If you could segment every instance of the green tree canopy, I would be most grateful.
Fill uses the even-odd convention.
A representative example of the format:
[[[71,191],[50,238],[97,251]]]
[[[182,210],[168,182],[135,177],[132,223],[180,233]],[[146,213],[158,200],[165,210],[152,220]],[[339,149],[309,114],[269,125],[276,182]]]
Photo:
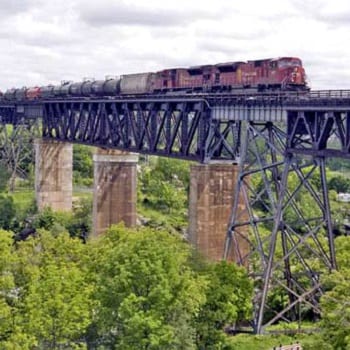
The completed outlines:
[[[13,326],[12,315],[17,297],[17,292],[15,286],[15,280],[13,272],[13,265],[15,262],[15,258],[13,254],[13,241],[10,233],[2,230],[0,230],[0,316],[0,344],[10,335]]]
[[[198,349],[208,350],[211,349],[218,349],[226,343],[226,338],[223,327],[233,325],[238,321],[242,321],[251,318],[252,308],[252,297],[253,287],[245,269],[234,264],[223,261],[223,262],[211,265],[208,272],[209,280],[209,287],[207,293],[207,301],[202,307],[196,319]]]
[[[50,232],[40,231],[38,236],[17,244],[17,249],[13,252],[17,257],[17,263],[12,270],[16,284],[13,290],[16,294],[16,308],[12,310],[11,331],[0,345],[1,348],[10,349],[30,349],[34,347],[40,349],[60,349],[63,347],[73,349],[80,346],[87,327],[91,322],[93,308],[91,294],[94,286],[89,283],[86,259],[89,246],[82,244],[80,240],[70,238],[67,233],[54,237]]]
[[[323,276],[323,280],[326,290],[326,292],[321,299],[322,320],[321,324],[323,332],[322,334],[325,341],[333,345],[333,349],[350,349],[350,237],[340,236],[335,241],[336,245],[338,268],[339,266],[339,271],[335,271],[328,275]]]
[[[0,228],[1,228],[5,230],[9,230],[13,228],[13,223],[14,225],[16,214],[16,210],[14,202],[12,197],[8,195],[0,195]]]
[[[191,321],[205,299],[205,279],[195,274],[189,266],[188,262],[191,252],[189,246],[178,237],[164,232],[151,230],[146,228],[138,230],[126,230],[121,226],[116,226],[109,231],[99,244],[98,252],[93,265],[99,271],[97,281],[97,297],[101,306],[98,315],[99,332],[109,343],[109,348],[124,349],[195,349],[194,337],[195,331]]]
[[[330,190],[334,190],[338,193],[344,193],[349,192],[350,188],[350,179],[348,179],[343,176],[333,176],[328,182],[329,191]]]

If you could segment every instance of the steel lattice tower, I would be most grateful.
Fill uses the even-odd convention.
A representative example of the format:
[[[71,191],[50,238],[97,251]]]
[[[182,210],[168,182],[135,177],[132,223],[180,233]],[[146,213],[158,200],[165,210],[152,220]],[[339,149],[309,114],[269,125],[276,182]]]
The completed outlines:
[[[232,213],[229,225],[224,256],[228,257],[232,248],[240,264],[248,267],[250,274],[255,278],[254,321],[253,325],[255,333],[261,333],[268,326],[280,320],[295,321],[304,314],[312,312],[316,317],[320,314],[319,299],[322,294],[320,276],[336,268],[333,231],[326,178],[325,163],[327,152],[314,152],[310,155],[299,156],[296,145],[306,149],[306,145],[314,149],[314,135],[306,135],[305,130],[298,134],[295,124],[285,132],[280,125],[269,122],[244,122],[241,137],[243,141],[239,161],[239,173]],[[329,128],[328,135],[338,135],[333,123],[325,121]],[[241,249],[238,240],[246,240],[250,248]]]

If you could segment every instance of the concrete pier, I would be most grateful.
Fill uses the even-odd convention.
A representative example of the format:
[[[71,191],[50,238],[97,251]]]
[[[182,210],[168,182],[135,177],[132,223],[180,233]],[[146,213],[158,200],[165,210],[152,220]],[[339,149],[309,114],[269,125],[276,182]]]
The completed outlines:
[[[228,164],[201,164],[191,166],[190,177],[189,217],[189,240],[193,246],[197,248],[207,259],[214,261],[218,261],[223,258],[224,246],[228,224],[231,213],[237,173],[238,169],[236,165]],[[237,261],[232,252],[230,260]],[[244,241],[239,244],[246,244]]]
[[[100,235],[112,225],[123,221],[126,226],[132,226],[136,224],[137,178],[137,169],[138,155],[136,154],[114,150],[97,149],[93,157],[94,165],[94,188],[93,211],[93,235]]]
[[[70,211],[72,208],[72,167],[73,149],[72,144],[60,142],[52,140],[36,139],[35,144],[35,192],[38,209],[41,210],[46,207],[50,207],[56,211]]]

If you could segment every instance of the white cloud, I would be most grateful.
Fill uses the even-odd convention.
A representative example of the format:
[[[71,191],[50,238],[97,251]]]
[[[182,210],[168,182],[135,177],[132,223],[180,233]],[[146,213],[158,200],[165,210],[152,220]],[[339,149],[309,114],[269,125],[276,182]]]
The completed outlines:
[[[0,1],[2,25],[0,29],[0,44],[3,48],[0,57],[1,71],[0,90],[15,86],[26,86],[55,83],[64,79],[78,80],[86,76],[101,78],[108,74],[118,75],[131,72],[154,71],[170,67],[185,66],[290,55],[301,57],[314,89],[349,88],[350,68],[350,51],[347,46],[350,38],[350,2],[343,0],[328,1],[324,0],[268,0],[262,1],[250,0],[212,1],[178,0],[174,2],[161,0],[72,0],[68,2],[59,0],[20,0]]]

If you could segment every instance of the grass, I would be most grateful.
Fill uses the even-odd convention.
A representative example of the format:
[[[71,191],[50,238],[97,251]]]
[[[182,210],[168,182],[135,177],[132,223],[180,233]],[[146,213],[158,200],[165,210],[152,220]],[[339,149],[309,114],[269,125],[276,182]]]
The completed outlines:
[[[27,188],[20,188],[11,193],[9,193],[13,198],[15,206],[23,210],[24,210],[35,204],[35,192],[33,189]],[[87,188],[83,187],[75,187],[73,193],[73,201],[78,201],[81,199],[92,199],[93,195],[93,193],[92,189]]]
[[[153,209],[147,206],[138,204],[137,208],[137,212],[141,217],[145,218],[146,223],[145,225],[150,227],[157,228],[161,228],[169,231],[170,232],[174,232],[181,233],[187,226],[187,219],[182,215],[178,213],[164,213],[159,210]]]
[[[35,195],[34,190],[26,189],[19,189],[12,193],[9,193],[13,198],[15,206],[23,210],[32,206],[35,200]]]
[[[262,335],[240,334],[233,336],[228,339],[229,350],[271,350],[276,347],[300,343],[304,350],[313,349],[321,350],[325,349],[329,349],[329,345],[320,343],[320,335],[316,333],[317,334],[296,334],[292,336],[280,334],[281,335],[270,335],[272,334]]]

